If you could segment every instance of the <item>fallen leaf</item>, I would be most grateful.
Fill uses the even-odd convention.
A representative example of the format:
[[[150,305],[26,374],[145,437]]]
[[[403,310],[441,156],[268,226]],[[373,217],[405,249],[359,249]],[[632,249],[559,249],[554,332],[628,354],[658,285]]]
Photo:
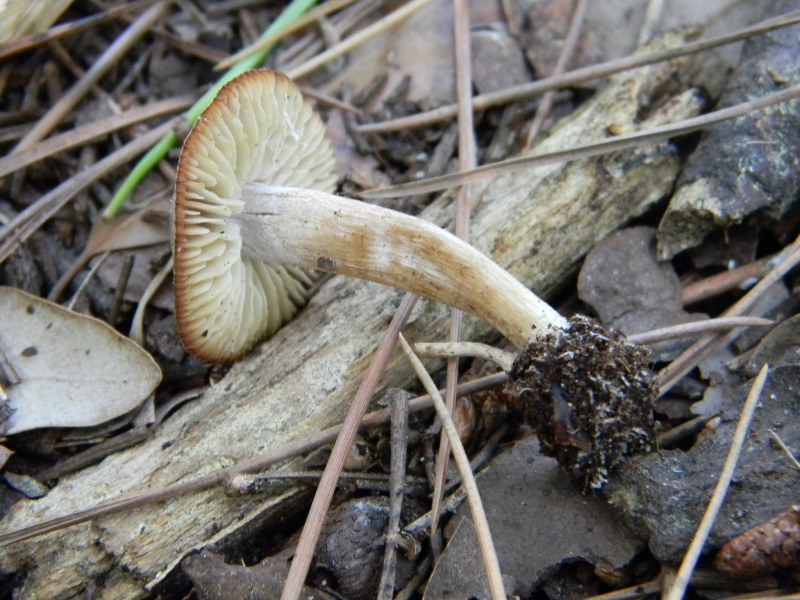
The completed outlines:
[[[75,275],[82,270],[92,257],[102,253],[158,245],[169,241],[169,229],[166,225],[168,221],[169,200],[165,199],[153,203],[148,207],[110,221],[99,219],[95,222],[83,251],[70,268],[62,276],[51,291],[48,299],[56,300]],[[119,272],[119,265],[116,266],[114,284]]]
[[[104,323],[94,318],[78,314],[14,288],[0,287],[0,314],[4,315],[0,335],[0,349],[5,357],[5,370],[12,369],[14,381],[4,382],[5,391],[14,412],[4,425],[6,435],[43,427],[81,427],[97,425],[135,409],[151,393],[161,379],[160,369],[148,353]]]

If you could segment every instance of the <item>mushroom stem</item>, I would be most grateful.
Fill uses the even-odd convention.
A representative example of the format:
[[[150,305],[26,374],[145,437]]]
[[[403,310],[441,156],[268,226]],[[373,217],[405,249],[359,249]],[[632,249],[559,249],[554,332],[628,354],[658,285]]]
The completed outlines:
[[[321,270],[372,281],[404,290],[453,306],[487,321],[521,349],[554,329],[569,329],[568,321],[511,275],[476,249],[431,223],[399,212],[315,190],[276,186],[250,182],[242,188],[243,211],[231,219],[241,228],[243,255],[265,261]]]

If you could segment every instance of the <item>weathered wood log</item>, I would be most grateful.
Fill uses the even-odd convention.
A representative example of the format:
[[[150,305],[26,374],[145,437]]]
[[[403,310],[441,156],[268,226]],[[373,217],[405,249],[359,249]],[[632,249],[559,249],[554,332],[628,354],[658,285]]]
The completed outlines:
[[[402,294],[380,286],[337,277],[327,282],[297,318],[230,371],[200,399],[178,410],[147,442],[110,457],[98,465],[63,478],[45,499],[19,502],[1,524],[5,532],[106,502],[137,490],[149,490],[184,483],[340,421],[364,373],[373,352]],[[506,175],[473,189],[481,201],[472,219],[471,242],[544,297],[556,290],[593,245],[664,198],[672,187],[680,164],[675,151],[668,143],[635,151]],[[104,581],[99,598],[136,598],[145,594],[144,585],[155,583],[169,573],[188,550],[199,547],[257,516],[265,498],[231,498],[216,489],[110,516],[5,548],[0,552],[0,570],[26,574],[18,598],[65,598],[76,596],[97,577]],[[607,137],[608,128],[631,130],[695,115],[700,105],[691,88],[689,61],[679,60],[614,77],[604,90],[558,127],[537,149],[538,153]],[[411,340],[442,341],[448,332],[448,308],[421,301],[404,333]],[[413,373],[398,353],[383,380],[383,386],[406,386],[413,381]],[[447,194],[435,201],[421,216],[443,226],[450,225],[453,195]],[[463,338],[470,340],[488,340],[494,335],[485,324],[468,317]]]

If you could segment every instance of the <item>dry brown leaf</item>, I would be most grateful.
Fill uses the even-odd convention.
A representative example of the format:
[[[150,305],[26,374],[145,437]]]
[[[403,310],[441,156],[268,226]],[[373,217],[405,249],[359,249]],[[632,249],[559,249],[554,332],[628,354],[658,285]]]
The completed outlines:
[[[148,353],[103,322],[88,316],[78,314],[14,288],[1,287],[0,292],[0,312],[3,316],[3,324],[0,330],[0,348],[4,356],[4,379],[3,386],[13,413],[4,424],[4,434],[11,434],[42,427],[80,427],[97,425],[133,410],[150,395],[161,379],[160,369]]]

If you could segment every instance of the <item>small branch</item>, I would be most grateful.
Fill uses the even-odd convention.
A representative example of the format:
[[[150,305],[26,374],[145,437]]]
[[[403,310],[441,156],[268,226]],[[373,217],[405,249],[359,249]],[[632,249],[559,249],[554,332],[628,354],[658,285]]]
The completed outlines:
[[[366,41],[392,27],[426,5],[432,2],[432,0],[412,0],[394,11],[372,25],[365,28],[332,47],[320,53],[310,60],[287,72],[286,75],[291,79],[297,79],[306,75],[323,65],[335,60]]]
[[[582,29],[588,5],[588,0],[579,0],[573,12],[572,19],[563,47],[550,78],[562,75],[573,58],[579,39],[580,33]],[[540,130],[552,107],[556,94],[555,90],[551,90],[543,95],[531,123],[524,148],[531,148]]]
[[[11,154],[0,158],[0,177],[4,177],[17,170],[54,155],[89,143],[109,134],[150,119],[172,114],[186,109],[192,103],[185,97],[177,97],[150,103],[150,104],[133,108],[118,115],[113,115],[51,137],[39,143],[29,150]]]
[[[242,461],[231,467],[217,471],[194,481],[152,491],[137,493],[84,510],[45,521],[32,526],[0,534],[0,548],[9,545],[74,525],[84,523],[104,516],[186,495],[213,487],[235,474],[256,472],[301,454],[309,452],[334,441],[342,431],[343,425],[330,427],[304,439],[282,445],[259,457]],[[458,386],[459,395],[472,393],[503,384],[509,379],[504,373],[497,373]],[[390,410],[384,409],[366,415],[361,421],[361,427],[371,427],[384,425],[390,421]],[[0,378],[12,383],[20,381],[10,364],[4,359],[0,348]],[[413,412],[432,408],[432,400],[426,395],[410,400],[408,409]]]
[[[486,344],[471,342],[445,342],[441,343],[416,343],[414,347],[416,352],[421,356],[435,358],[466,357],[475,357],[490,361],[498,365],[506,372],[510,372],[512,364],[516,358],[516,354],[504,351]]]
[[[468,458],[461,442],[454,424],[434,383],[404,337],[400,334],[399,339],[403,349],[426,390],[433,400],[435,409],[450,442],[454,458],[465,487],[477,536],[487,573],[487,577],[492,596],[495,600],[506,598],[502,576],[494,546],[489,529],[488,521],[481,502],[476,481],[470,467]]]
[[[724,500],[741,452],[756,405],[760,397],[769,369],[765,364],[755,379],[745,402],[732,440],[730,449],[718,481],[705,513],[675,578],[672,584],[665,595],[666,600],[681,600],[688,585],[692,573],[708,536]]]
[[[776,442],[796,468],[800,470],[800,463],[779,435],[773,430],[769,428],[768,432],[772,435]]]
[[[167,122],[135,139],[115,152],[75,175],[40,198],[22,212],[0,231],[0,263],[6,260],[10,254],[14,252],[18,244],[24,241],[45,222],[73,198],[77,194],[87,188],[98,179],[124,164],[142,152],[172,128],[172,122]]]
[[[727,333],[719,333],[706,336],[699,340],[658,373],[657,380],[660,396],[668,391],[700,361],[725,340]],[[723,314],[724,317],[741,316],[751,310],[758,299],[775,283],[800,262],[800,236],[794,242],[781,253],[780,258],[773,263],[773,267],[761,281]]]
[[[232,67],[238,62],[249,58],[253,55],[262,52],[267,52],[283,38],[307,26],[316,22],[320,19],[353,3],[356,0],[330,0],[322,5],[310,11],[291,25],[264,36],[255,42],[232,55],[219,63],[213,70],[220,71]]]
[[[620,59],[572,71],[561,76],[546,79],[486,94],[473,97],[473,110],[478,111],[520,100],[527,99],[554,90],[575,86],[596,79],[600,79],[619,72],[673,59],[715,48],[719,46],[733,43],[780,28],[800,23],[800,12],[796,11],[777,19],[771,19],[729,34],[693,43],[685,44],[679,47],[625,57]],[[384,122],[365,124],[358,127],[359,133],[372,133],[396,131],[425,126],[448,119],[456,115],[457,107],[454,103],[423,113]]]
[[[336,440],[308,513],[280,600],[296,600],[300,597],[319,537],[322,526],[347,454],[352,445],[364,414],[396,344],[400,330],[408,318],[416,302],[416,295],[406,294],[375,353],[369,368],[349,408],[341,431]]]
[[[50,133],[67,113],[77,104],[108,70],[120,64],[122,58],[144,35],[148,33],[155,23],[164,18],[170,6],[171,2],[163,2],[151,7],[137,18],[136,22],[120,35],[77,83],[66,93],[60,98],[25,136],[11,152],[13,154],[27,150]]]
[[[800,97],[800,83],[762,98],[678,122],[608,139],[603,141],[553,152],[529,156],[522,156],[455,173],[407,183],[364,191],[359,194],[362,198],[386,198],[441,191],[453,186],[482,181],[488,178],[524,169],[551,164],[587,158],[665,140],[710,127],[724,121],[730,120],[773,105],[789,101]]]
[[[392,413],[391,424],[391,457],[390,480],[390,512],[386,532],[387,542],[385,546],[383,566],[377,596],[379,600],[392,600],[395,589],[396,545],[389,541],[391,537],[397,535],[400,529],[400,522],[405,485],[408,439],[408,402],[405,393],[401,391],[393,395],[391,409]]]
[[[138,0],[119,5],[102,12],[71,22],[51,27],[48,31],[35,33],[23,37],[7,43],[0,46],[0,61],[4,61],[14,55],[40,47],[52,41],[75,35],[90,28],[103,24],[121,15],[132,13],[151,5],[158,0]]]
[[[689,305],[721,294],[727,291],[743,286],[746,282],[763,277],[770,269],[775,257],[773,256],[751,262],[740,267],[716,274],[687,285],[682,289],[681,300],[684,305]]]
[[[171,255],[167,262],[151,280],[142,295],[137,306],[132,322],[129,334],[130,338],[142,347],[144,346],[144,333],[143,329],[144,323],[144,313],[150,301],[155,294],[164,282],[168,275],[172,274],[173,264],[173,259]]]
[[[472,83],[470,32],[470,8],[467,0],[453,0],[455,53],[456,86],[458,107],[458,149],[459,163],[462,169],[474,168],[477,163],[473,116],[471,103]],[[441,435],[436,461],[436,470],[432,500],[432,510],[431,537],[436,540],[435,532],[438,526],[439,511],[449,464],[450,450],[447,437]],[[468,242],[471,209],[470,186],[464,186],[458,190],[455,208],[455,219],[454,234],[461,239]],[[452,356],[447,362],[446,374],[445,403],[448,413],[452,414],[455,406],[455,390],[458,378],[458,359]],[[449,336],[449,340],[456,343],[460,340],[463,322],[463,311],[452,307]],[[432,545],[434,555],[438,557],[439,543]]]
[[[639,345],[652,345],[667,340],[693,336],[720,331],[726,332],[732,329],[743,327],[766,327],[774,325],[776,321],[758,317],[746,317],[731,316],[710,319],[682,324],[661,328],[638,334],[627,336],[629,342]]]

